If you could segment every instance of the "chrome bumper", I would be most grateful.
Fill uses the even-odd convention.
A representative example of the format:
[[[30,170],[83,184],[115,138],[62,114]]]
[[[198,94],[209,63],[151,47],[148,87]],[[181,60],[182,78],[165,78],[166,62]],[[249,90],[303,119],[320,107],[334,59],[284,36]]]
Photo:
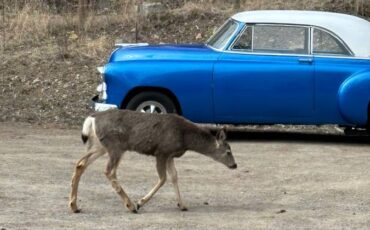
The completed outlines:
[[[99,100],[99,96],[97,95],[92,98],[90,107],[94,110],[94,111],[99,112],[105,111],[111,109],[118,109],[118,107],[116,105],[112,104],[107,104],[103,101]]]

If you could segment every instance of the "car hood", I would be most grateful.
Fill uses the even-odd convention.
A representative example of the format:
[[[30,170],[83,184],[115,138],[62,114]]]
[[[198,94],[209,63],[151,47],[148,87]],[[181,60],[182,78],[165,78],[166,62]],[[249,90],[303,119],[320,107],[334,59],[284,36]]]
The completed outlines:
[[[209,60],[207,61],[217,60],[220,53],[210,48],[204,44],[184,45],[177,45],[164,44],[160,45],[154,45],[136,46],[122,47],[115,50],[112,54],[110,58],[109,62],[126,61],[149,60],[174,60],[172,61],[181,60],[204,61]]]

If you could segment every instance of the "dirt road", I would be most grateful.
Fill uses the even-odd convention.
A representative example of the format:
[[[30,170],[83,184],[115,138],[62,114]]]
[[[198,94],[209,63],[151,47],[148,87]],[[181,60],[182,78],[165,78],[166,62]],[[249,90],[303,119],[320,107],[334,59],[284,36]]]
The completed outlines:
[[[136,215],[128,212],[123,206],[103,174],[106,158],[100,159],[88,169],[81,182],[79,193],[79,204],[83,211],[79,214],[71,214],[68,208],[68,196],[70,188],[70,180],[74,164],[83,153],[79,130],[69,130],[35,127],[21,123],[0,123],[0,229],[289,229],[306,228],[323,229],[370,228],[370,142],[363,138],[347,138],[332,136],[274,133],[256,133],[232,134],[230,142],[239,167],[233,171],[201,155],[190,152],[176,162],[179,173],[179,183],[183,198],[189,208],[189,212],[182,212],[177,209],[174,191],[170,183],[166,184],[147,205]],[[121,165],[117,175],[132,199],[136,201],[148,192],[157,180],[154,159],[133,153],[127,153]]]

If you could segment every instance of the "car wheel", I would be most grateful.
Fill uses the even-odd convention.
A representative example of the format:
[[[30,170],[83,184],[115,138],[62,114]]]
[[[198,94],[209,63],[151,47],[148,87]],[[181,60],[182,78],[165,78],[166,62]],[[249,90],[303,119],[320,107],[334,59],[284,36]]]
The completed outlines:
[[[126,107],[126,109],[132,110],[144,113],[153,113],[162,114],[173,113],[177,113],[175,105],[171,99],[167,96],[161,93],[157,92],[143,92],[133,97],[128,103]]]

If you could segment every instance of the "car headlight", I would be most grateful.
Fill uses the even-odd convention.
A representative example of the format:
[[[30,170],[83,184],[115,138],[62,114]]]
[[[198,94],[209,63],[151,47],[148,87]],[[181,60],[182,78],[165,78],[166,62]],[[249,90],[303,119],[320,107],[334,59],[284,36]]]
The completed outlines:
[[[103,82],[99,84],[96,89],[99,93],[106,91],[107,87],[105,82]]]
[[[105,67],[97,67],[98,72],[103,75],[104,75],[105,71]]]
[[[103,82],[99,84],[96,89],[99,94],[99,99],[101,100],[105,100],[107,99],[107,95],[106,91],[107,87],[105,82]]]
[[[107,98],[107,86],[105,82],[105,75],[104,77],[105,71],[105,67],[97,67],[98,72],[101,74],[101,82],[97,87],[96,89],[99,94],[99,100],[101,100],[105,101]]]

